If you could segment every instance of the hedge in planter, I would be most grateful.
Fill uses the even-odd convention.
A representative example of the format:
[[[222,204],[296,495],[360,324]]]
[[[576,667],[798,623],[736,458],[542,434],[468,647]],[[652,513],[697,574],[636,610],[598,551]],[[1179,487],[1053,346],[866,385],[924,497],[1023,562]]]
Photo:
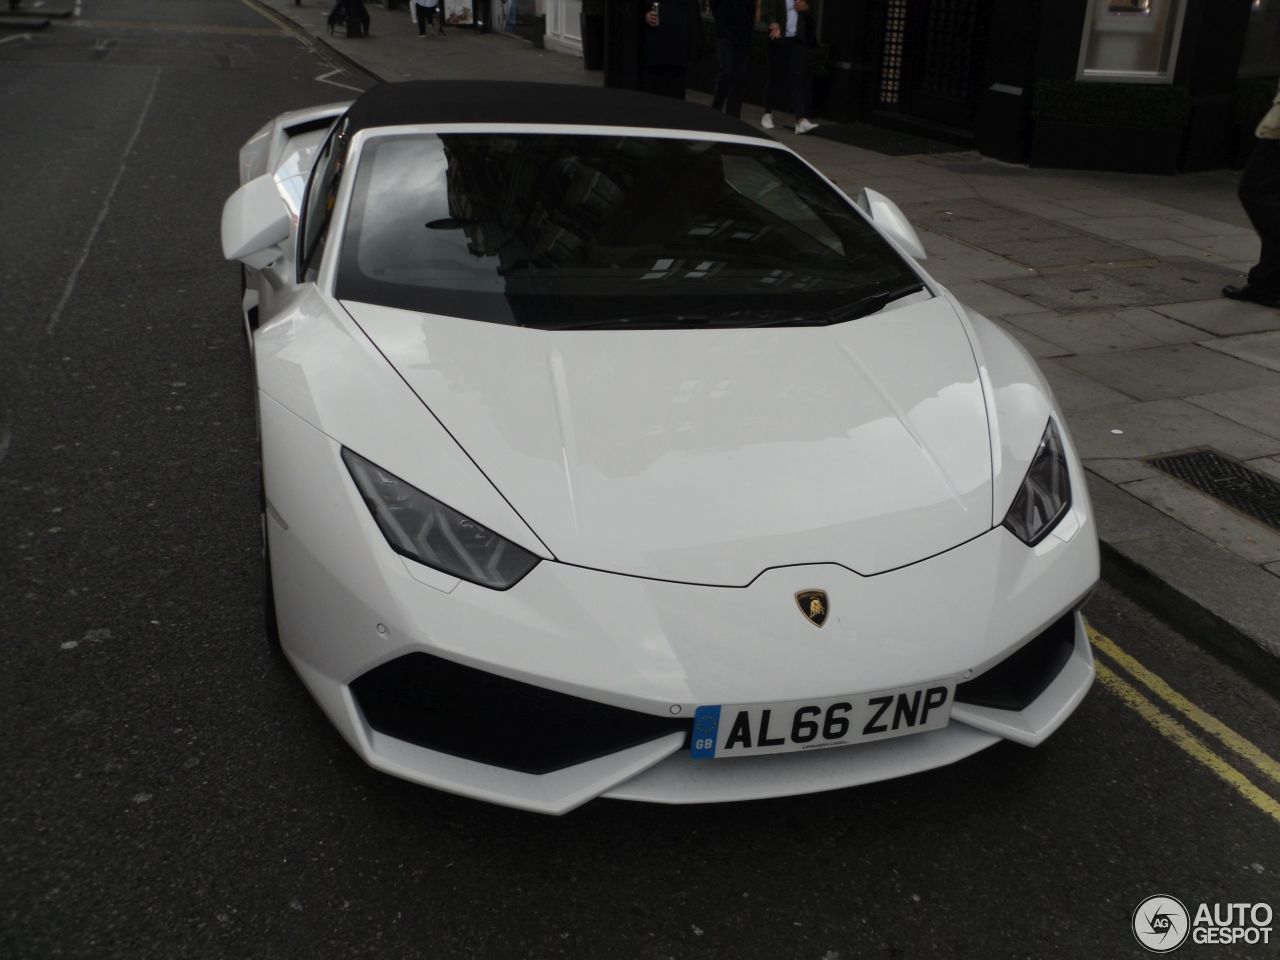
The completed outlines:
[[[1035,166],[1161,173],[1175,173],[1190,108],[1190,96],[1185,89],[1166,85],[1074,82],[1043,80],[1038,83],[1033,97],[1032,114],[1035,124],[1030,163]]]

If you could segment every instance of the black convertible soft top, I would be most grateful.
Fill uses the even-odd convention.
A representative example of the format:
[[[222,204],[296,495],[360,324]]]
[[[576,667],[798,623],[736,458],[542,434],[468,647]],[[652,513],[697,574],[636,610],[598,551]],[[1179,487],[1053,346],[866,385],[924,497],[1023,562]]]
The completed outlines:
[[[562,84],[500,81],[427,80],[378,85],[361,94],[349,109],[350,134],[365,128],[404,124],[443,123],[524,123],[657,128],[766,137],[750,125],[704,106],[627,90]]]

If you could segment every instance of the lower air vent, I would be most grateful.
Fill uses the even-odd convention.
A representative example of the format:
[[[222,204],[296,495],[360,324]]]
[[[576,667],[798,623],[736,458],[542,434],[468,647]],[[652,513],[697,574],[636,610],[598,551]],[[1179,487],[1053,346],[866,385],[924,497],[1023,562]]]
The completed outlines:
[[[1057,676],[1071,655],[1075,640],[1075,623],[1074,610],[1062,616],[1045,630],[1008,657],[980,675],[956,686],[955,701],[976,706],[1015,711],[1024,709],[1037,699]]]
[[[689,733],[692,722],[630,711],[511,680],[418,651],[398,658],[361,675],[350,688],[369,725],[384,735],[465,759],[532,774],[548,773],[609,754],[677,732]]]

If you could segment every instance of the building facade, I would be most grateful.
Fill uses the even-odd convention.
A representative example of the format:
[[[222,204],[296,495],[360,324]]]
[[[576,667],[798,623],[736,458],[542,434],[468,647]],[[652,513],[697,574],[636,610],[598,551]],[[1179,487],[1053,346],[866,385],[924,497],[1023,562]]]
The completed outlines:
[[[976,147],[984,153],[1017,162],[1139,170],[1199,169],[1228,164],[1238,157],[1242,130],[1249,128],[1270,80],[1280,74],[1280,0],[845,0],[823,8],[822,39],[830,47],[818,111],[831,118],[897,126]]]

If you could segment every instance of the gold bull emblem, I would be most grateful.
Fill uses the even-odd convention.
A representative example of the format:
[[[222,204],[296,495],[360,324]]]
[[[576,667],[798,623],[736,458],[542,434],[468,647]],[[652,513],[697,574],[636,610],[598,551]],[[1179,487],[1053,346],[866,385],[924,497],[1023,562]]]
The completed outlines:
[[[829,606],[827,594],[820,590],[809,590],[800,592],[795,595],[797,604],[806,618],[817,627],[822,627],[828,616]]]

